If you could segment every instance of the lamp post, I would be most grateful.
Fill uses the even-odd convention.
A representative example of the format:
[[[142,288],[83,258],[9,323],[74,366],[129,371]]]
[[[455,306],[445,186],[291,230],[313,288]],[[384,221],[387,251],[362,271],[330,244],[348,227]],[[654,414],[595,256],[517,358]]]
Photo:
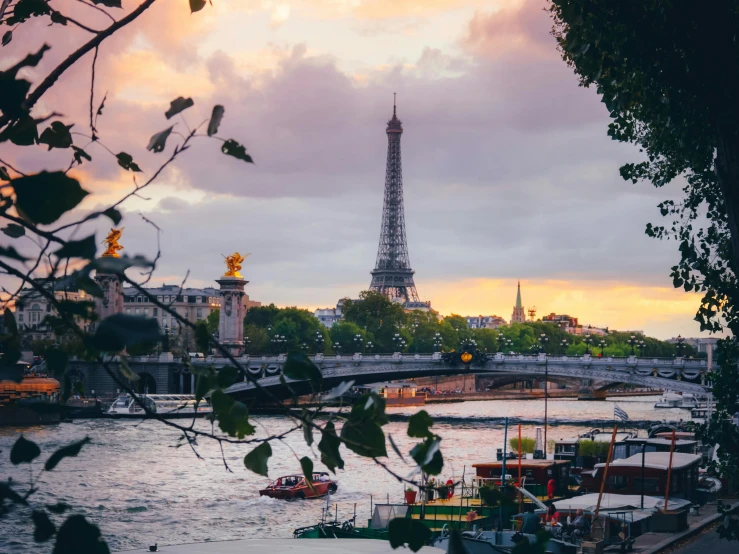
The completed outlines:
[[[417,354],[418,352],[417,335],[417,330],[419,326],[419,324],[417,319],[417,317],[411,325],[413,336],[413,342],[415,349],[415,353]]]
[[[366,348],[368,352],[372,352],[373,346],[373,345],[372,341],[368,341],[366,344]]]
[[[569,345],[568,341],[566,339],[562,339],[561,341],[561,345],[563,349],[564,354],[566,355],[567,346]]]
[[[436,352],[440,349],[442,342],[441,334],[437,331],[434,336],[434,352]]]
[[[499,331],[498,336],[498,352],[502,352],[503,350],[502,348],[505,343],[505,339],[503,333]]]
[[[322,353],[323,351],[324,342],[325,340],[323,335],[318,329],[316,332],[315,338],[316,350],[316,354]]]
[[[643,356],[644,346],[645,348],[646,344],[644,340],[639,340],[636,345],[636,349],[637,347],[639,350],[639,355],[640,357]]]
[[[245,336],[244,340],[245,346],[245,354],[248,354],[249,348],[250,339],[249,336]]]
[[[546,345],[550,339],[546,335],[542,333],[538,339],[541,345],[541,350],[543,351],[545,358],[545,411],[544,434],[544,459],[546,459],[547,441],[548,413],[548,358],[546,350]]]
[[[333,345],[335,352],[339,355],[341,355],[341,345],[337,342],[336,341]]]
[[[356,345],[359,350],[359,352],[363,352],[363,340],[364,340],[362,336],[358,334],[356,334],[354,338],[355,345]]]
[[[593,340],[590,334],[588,334],[590,333],[586,334],[583,340],[583,341],[586,345],[586,354],[591,354],[590,346],[593,344]]]
[[[634,335],[631,335],[630,339],[626,342],[630,345],[631,349],[631,356],[635,356],[635,352],[634,348],[638,341]]]
[[[678,357],[682,357],[682,353],[684,348],[685,339],[679,335],[678,336],[676,342],[676,347],[677,355]]]
[[[602,339],[601,339],[599,343],[599,345],[601,349],[601,356],[605,355],[604,354],[604,349],[606,345],[606,341]]]

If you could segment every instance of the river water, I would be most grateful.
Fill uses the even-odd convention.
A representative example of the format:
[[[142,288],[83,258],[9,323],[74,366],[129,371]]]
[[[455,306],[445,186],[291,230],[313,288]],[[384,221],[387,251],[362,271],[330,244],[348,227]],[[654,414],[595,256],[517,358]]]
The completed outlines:
[[[25,436],[41,445],[42,455],[33,466],[39,491],[31,497],[40,505],[64,501],[100,527],[112,550],[142,548],[154,543],[167,544],[246,538],[291,537],[293,529],[318,522],[327,499],[286,502],[258,496],[258,492],[269,480],[245,470],[242,459],[250,448],[242,445],[224,446],[225,459],[232,471],[226,470],[217,443],[201,439],[195,447],[202,459],[198,459],[187,445],[176,449],[179,433],[157,422],[121,420],[79,420],[71,423],[22,429]],[[432,404],[425,408],[435,419],[434,431],[441,436],[445,463],[442,478],[459,480],[465,472],[469,477],[472,463],[494,460],[497,448],[503,447],[503,417],[510,417],[509,437],[517,433],[516,423],[521,422],[523,436],[535,437],[535,428],[543,422],[544,400]],[[361,458],[341,447],[346,469],[338,473],[339,489],[330,499],[332,514],[338,505],[339,520],[352,517],[355,504],[359,523],[370,517],[370,500],[402,502],[403,487],[370,460]],[[594,428],[609,429],[613,421],[614,401],[592,402],[563,399],[549,401],[549,440],[570,437]],[[0,521],[0,552],[51,552],[51,544],[34,544],[28,510],[15,510]],[[323,468],[299,432],[288,436],[283,443],[274,443],[268,470],[271,477],[300,472],[299,457],[313,456],[316,469]],[[635,422],[688,419],[687,410],[652,408],[657,397],[619,398],[618,403]],[[11,478],[27,487],[30,472],[27,465],[13,467],[9,461],[9,450],[22,430],[0,427],[0,479]],[[416,441],[406,435],[407,418],[419,408],[392,408],[385,434],[391,434],[404,456]],[[42,472],[43,462],[55,449],[87,436],[92,440],[76,458],[65,458],[53,472]],[[292,423],[285,417],[255,416],[260,435],[288,429]],[[390,448],[389,467],[404,475],[412,470]],[[59,522],[64,516],[52,516]],[[204,420],[197,424],[209,427]]]

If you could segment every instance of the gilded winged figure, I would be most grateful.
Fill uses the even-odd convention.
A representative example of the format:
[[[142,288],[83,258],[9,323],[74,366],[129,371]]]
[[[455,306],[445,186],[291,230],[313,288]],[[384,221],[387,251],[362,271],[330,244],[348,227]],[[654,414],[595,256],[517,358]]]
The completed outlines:
[[[124,228],[118,229],[111,228],[110,232],[104,240],[103,242],[106,246],[106,250],[102,254],[103,257],[121,257],[117,252],[125,248],[119,244],[118,241],[121,237]]]
[[[244,262],[245,258],[249,256],[249,253],[244,256],[236,252],[229,256],[225,256],[224,255],[227,267],[227,270],[224,276],[231,277],[244,278],[239,272],[242,268],[242,263]]]

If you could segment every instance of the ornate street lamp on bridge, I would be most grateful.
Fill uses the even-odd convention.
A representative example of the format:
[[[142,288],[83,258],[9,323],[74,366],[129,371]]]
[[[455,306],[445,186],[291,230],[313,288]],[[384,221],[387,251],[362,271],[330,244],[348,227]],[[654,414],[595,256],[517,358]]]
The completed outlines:
[[[627,343],[630,345],[631,349],[631,356],[635,356],[635,347],[638,343],[639,342],[635,335],[631,335],[630,339],[627,340]]]
[[[684,348],[685,340],[681,335],[678,335],[677,339],[676,340],[676,349],[677,355],[678,357],[682,357],[682,353]]]
[[[325,340],[323,335],[320,330],[316,330],[316,334],[314,339],[316,346],[316,354],[323,353],[324,347],[324,342]]]
[[[362,336],[358,334],[356,334],[354,338],[355,345],[357,346],[359,352],[363,353],[364,352],[363,347],[363,342],[364,340]]]
[[[442,342],[442,338],[440,333],[436,332],[434,336],[434,352],[438,352],[440,349]]]
[[[336,352],[339,356],[341,353],[341,345],[337,342],[336,341],[333,345],[335,353]]]
[[[590,333],[586,334],[583,340],[583,341],[586,345],[586,354],[591,354],[591,352],[590,348],[594,341],[590,334],[588,334]]]

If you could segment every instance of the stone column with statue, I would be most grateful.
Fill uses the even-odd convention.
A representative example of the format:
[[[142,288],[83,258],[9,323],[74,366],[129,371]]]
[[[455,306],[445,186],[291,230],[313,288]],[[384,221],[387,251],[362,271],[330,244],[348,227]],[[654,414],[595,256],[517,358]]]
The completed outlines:
[[[110,316],[124,311],[123,302],[123,291],[122,280],[120,274],[110,271],[102,270],[96,270],[95,280],[101,288],[103,292],[103,296],[96,299],[96,311],[100,320]],[[106,249],[101,256],[101,258],[120,258],[118,252],[124,248],[118,242],[122,234],[123,228],[119,229],[112,229],[103,242],[106,246]]]
[[[229,256],[225,256],[227,270],[221,278],[216,280],[220,287],[220,293],[221,303],[219,325],[219,342],[234,356],[242,356],[245,350],[244,341],[244,326],[245,309],[243,301],[245,285],[248,283],[239,272],[245,259],[249,254],[242,256],[237,252]]]

